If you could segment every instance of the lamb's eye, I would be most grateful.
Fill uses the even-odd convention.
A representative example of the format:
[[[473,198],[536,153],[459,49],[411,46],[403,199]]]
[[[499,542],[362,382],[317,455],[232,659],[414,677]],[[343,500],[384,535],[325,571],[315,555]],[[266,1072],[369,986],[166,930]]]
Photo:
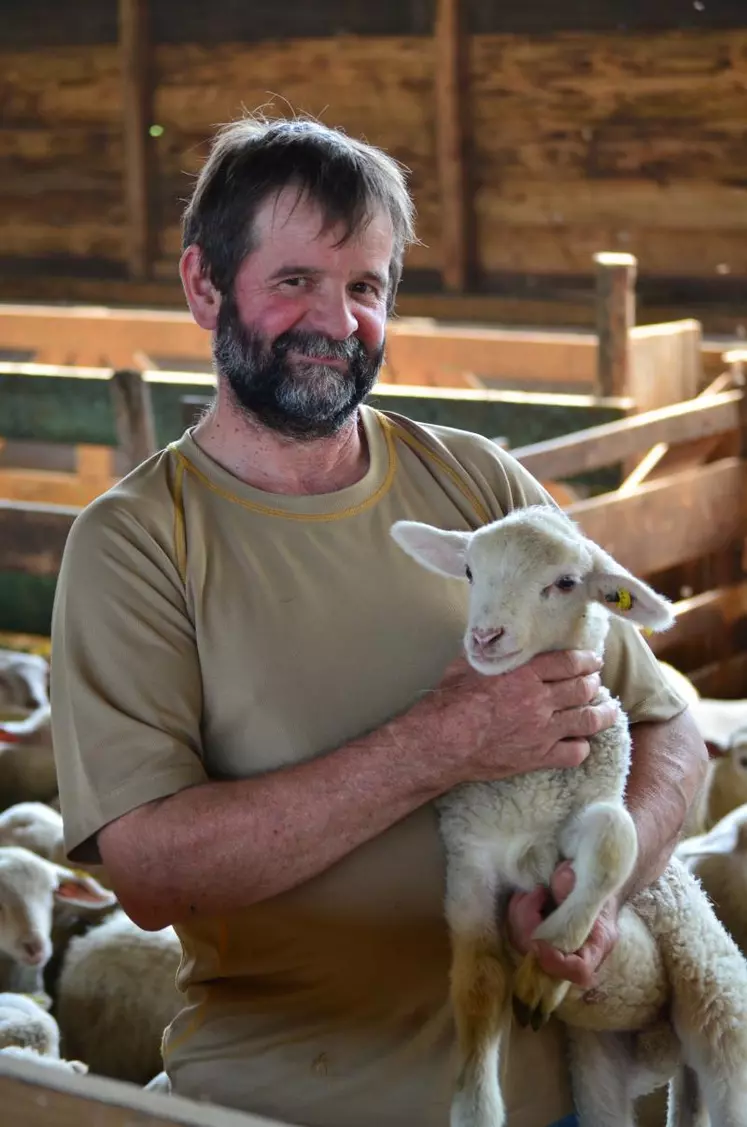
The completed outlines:
[[[467,565],[465,568],[465,573],[467,580],[471,583],[473,579],[473,577],[471,569]]]
[[[558,579],[554,585],[561,591],[571,591],[576,585],[576,580],[569,576],[565,576]]]

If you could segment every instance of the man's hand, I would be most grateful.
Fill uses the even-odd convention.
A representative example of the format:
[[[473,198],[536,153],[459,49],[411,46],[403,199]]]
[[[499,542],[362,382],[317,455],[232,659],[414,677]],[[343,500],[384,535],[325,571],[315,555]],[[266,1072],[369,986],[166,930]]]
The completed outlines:
[[[591,704],[600,689],[601,660],[591,651],[570,650],[544,653],[512,671],[492,677],[477,672],[462,658],[451,664],[436,691],[426,694],[411,711],[430,732],[445,776],[445,790],[459,783],[495,780],[540,769],[579,766],[589,753],[589,739],[615,723],[618,715],[617,701]]]
[[[551,976],[567,980],[586,991],[596,985],[596,972],[613,948],[618,938],[617,918],[619,909],[618,902],[613,899],[609,900],[600,914],[585,944],[574,954],[564,954],[544,941],[532,941],[532,934],[542,921],[544,909],[553,905],[561,903],[570,893],[575,883],[575,875],[569,861],[563,861],[556,869],[551,879],[551,893],[541,886],[529,893],[519,892],[512,895],[508,910],[508,928],[510,941],[519,953],[524,954],[530,950],[535,953],[543,970]]]

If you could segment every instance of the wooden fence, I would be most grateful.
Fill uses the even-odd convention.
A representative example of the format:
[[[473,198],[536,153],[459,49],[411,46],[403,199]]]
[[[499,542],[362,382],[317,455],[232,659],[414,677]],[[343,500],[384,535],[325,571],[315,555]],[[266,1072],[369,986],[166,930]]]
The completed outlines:
[[[525,421],[514,430],[558,429],[530,444],[509,440],[514,456],[540,480],[555,488],[612,469],[616,485],[599,493],[599,480],[589,496],[578,500],[572,491],[566,509],[584,530],[633,572],[649,579],[678,603],[678,622],[672,630],[651,640],[656,652],[672,660],[710,691],[742,696],[747,660],[744,650],[747,590],[741,558],[746,532],[747,465],[743,450],[745,395],[732,373],[725,373],[691,400],[632,415],[620,401],[590,400],[565,406],[559,416],[556,402],[543,414],[539,397],[521,403]],[[84,499],[81,491],[99,492],[168,438],[176,437],[205,401],[210,380],[181,374],[56,371],[32,377],[21,373],[0,375],[0,406],[19,396],[23,410],[5,413],[10,420],[27,417],[31,392],[38,390],[30,425],[47,439],[70,439],[70,427],[83,439],[97,438],[99,446],[23,440],[8,441],[2,454],[39,460],[46,449],[46,469],[35,471],[37,481],[47,474],[50,490],[68,481],[71,497],[66,505],[20,498],[0,500],[0,629],[45,632],[66,535]],[[372,400],[410,415],[445,421],[462,412],[461,425],[469,424],[472,410],[479,432],[505,432],[510,405],[502,394],[392,389]],[[96,450],[101,476],[80,474],[92,449]],[[53,394],[54,414],[45,395]],[[78,472],[68,472],[75,458]]]
[[[649,325],[636,325],[635,288],[637,262],[633,256],[603,253],[595,256],[596,278],[595,311],[596,332],[526,330],[446,324],[428,318],[392,319],[387,328],[387,357],[382,374],[383,384],[476,389],[492,388],[633,398],[641,410],[693,395],[700,375],[711,379],[723,369],[724,342],[703,339],[699,321],[688,319]],[[119,369],[211,370],[210,336],[196,325],[188,312],[80,306],[0,304],[0,357],[42,365]]]
[[[0,1054],[0,1103],[3,1123],[10,1127],[167,1127],[292,1127],[278,1121],[228,1110],[201,1102],[144,1091],[132,1085],[90,1075],[80,1076],[38,1064],[14,1059]]]

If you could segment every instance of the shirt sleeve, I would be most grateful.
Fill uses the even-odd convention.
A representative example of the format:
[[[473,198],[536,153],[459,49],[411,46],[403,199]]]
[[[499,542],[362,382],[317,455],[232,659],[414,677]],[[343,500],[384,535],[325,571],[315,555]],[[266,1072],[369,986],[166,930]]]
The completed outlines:
[[[664,721],[676,717],[688,707],[687,701],[674,690],[644,638],[633,624],[612,615],[605,651],[602,680],[611,693],[618,698],[631,724],[646,721]],[[550,495],[532,475],[507,452],[483,437],[455,431],[448,437],[447,428],[432,428],[451,448],[485,496],[487,490],[494,499],[494,514],[497,518],[508,512],[531,505],[548,505],[558,507]]]
[[[207,780],[201,757],[200,722],[202,701],[201,678],[194,632],[186,608],[181,580],[169,555],[120,502],[104,496],[78,516],[67,540],[56,591],[52,627],[51,689],[53,738],[66,850],[73,861],[100,861],[95,835],[104,825],[143,804]]]

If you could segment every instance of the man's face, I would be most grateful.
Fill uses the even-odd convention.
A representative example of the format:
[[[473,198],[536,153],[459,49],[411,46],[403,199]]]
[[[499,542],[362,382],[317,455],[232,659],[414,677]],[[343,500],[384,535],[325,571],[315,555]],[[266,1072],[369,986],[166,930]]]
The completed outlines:
[[[298,198],[295,190],[286,189],[260,206],[254,226],[255,248],[239,267],[232,292],[223,299],[213,342],[217,372],[227,381],[239,406],[269,428],[291,437],[311,439],[334,434],[354,412],[376,381],[383,357],[388,291],[388,275],[393,246],[391,222],[385,214],[376,215],[366,228],[339,247],[340,229],[321,233],[321,213],[316,206]]]

